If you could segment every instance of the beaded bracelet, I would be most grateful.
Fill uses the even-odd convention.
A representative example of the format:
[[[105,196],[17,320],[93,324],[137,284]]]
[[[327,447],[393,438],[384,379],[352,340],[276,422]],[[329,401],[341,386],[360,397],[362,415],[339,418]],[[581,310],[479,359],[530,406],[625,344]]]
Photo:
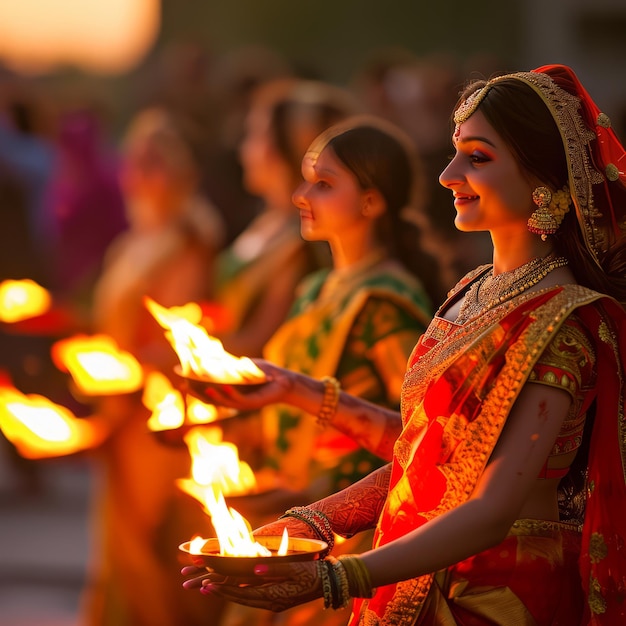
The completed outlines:
[[[339,381],[335,378],[331,376],[326,376],[321,379],[324,386],[324,392],[321,406],[316,419],[318,425],[322,428],[326,428],[334,416],[337,410],[341,388]]]
[[[332,584],[328,566],[328,564],[324,559],[316,561],[317,568],[317,572],[322,584],[322,590],[324,602],[324,608],[326,609],[330,608],[333,604]]]
[[[363,560],[356,555],[349,555],[340,555],[337,560],[343,567],[346,574],[348,590],[351,597],[366,598],[371,598],[373,595],[373,591],[370,574]]]
[[[305,523],[312,528],[320,539],[327,543],[328,547],[323,553],[323,556],[327,554],[333,549],[335,541],[334,534],[332,527],[328,518],[323,512],[301,506],[299,507],[293,507],[288,510],[278,518],[281,519],[288,517],[292,517]]]

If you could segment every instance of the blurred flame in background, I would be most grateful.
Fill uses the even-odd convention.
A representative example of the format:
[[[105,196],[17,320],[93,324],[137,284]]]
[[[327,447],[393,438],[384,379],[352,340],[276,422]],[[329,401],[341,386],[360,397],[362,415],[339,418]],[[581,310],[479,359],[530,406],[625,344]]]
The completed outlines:
[[[13,387],[0,387],[0,429],[9,441],[13,443],[23,457],[34,459],[60,456],[74,453],[97,445],[102,438],[101,432],[88,421],[76,418],[70,410],[38,394],[23,394]]]
[[[25,73],[34,73],[50,71],[60,66],[72,65],[97,74],[118,74],[130,70],[142,60],[155,42],[161,26],[160,0],[17,0],[0,2],[0,57],[8,66]]]
[[[52,359],[58,368],[69,373],[80,391],[87,395],[105,395],[131,393],[140,389],[144,382],[144,373],[141,365],[133,355],[119,348],[116,342],[112,337],[102,334],[90,335],[78,334],[54,343],[51,350]]]
[[[0,321],[10,323],[19,321],[46,313],[50,308],[52,301],[50,293],[36,282],[29,279],[19,280],[8,279],[0,282]]]

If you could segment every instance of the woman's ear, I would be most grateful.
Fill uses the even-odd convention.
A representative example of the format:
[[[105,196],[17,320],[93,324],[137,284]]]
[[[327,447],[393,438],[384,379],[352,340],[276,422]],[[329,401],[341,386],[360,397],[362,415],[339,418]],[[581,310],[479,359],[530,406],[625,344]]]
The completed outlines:
[[[365,217],[376,219],[383,215],[385,212],[387,207],[386,202],[381,193],[375,188],[364,190],[363,196],[361,214]]]

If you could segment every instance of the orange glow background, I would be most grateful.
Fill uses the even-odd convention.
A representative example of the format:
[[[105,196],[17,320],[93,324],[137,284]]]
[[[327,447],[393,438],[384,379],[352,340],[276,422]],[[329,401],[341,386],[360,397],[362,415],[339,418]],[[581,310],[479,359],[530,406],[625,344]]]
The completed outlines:
[[[73,65],[94,73],[109,74],[120,73],[129,70],[141,61],[155,41],[160,29],[160,0],[20,0],[0,3],[0,56],[13,68],[27,73],[48,71],[58,66]]]

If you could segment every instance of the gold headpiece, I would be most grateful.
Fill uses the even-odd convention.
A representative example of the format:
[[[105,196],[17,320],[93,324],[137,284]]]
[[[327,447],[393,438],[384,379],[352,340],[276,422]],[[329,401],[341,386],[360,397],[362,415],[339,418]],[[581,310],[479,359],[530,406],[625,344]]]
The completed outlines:
[[[600,255],[607,251],[613,239],[625,236],[626,224],[623,216],[615,220],[614,216],[604,215],[595,204],[593,185],[605,184],[607,180],[626,182],[626,174],[613,163],[604,164],[602,173],[593,164],[602,164],[601,158],[595,157],[592,142],[597,143],[597,134],[585,122],[581,110],[584,106],[589,109],[595,106],[570,69],[563,66],[546,66],[530,72],[522,72],[494,77],[481,88],[470,94],[454,113],[454,122],[457,128],[473,114],[494,86],[504,80],[518,80],[530,86],[540,97],[551,113],[560,132],[567,160],[570,193],[573,199],[579,224],[588,249],[595,261],[600,264]],[[546,71],[564,72],[580,97],[570,93],[558,85]],[[606,128],[611,127],[607,115],[598,113],[593,118],[596,125]],[[623,149],[613,134],[610,140],[620,148],[619,152],[623,155]],[[607,190],[609,208],[613,213],[610,194]]]

